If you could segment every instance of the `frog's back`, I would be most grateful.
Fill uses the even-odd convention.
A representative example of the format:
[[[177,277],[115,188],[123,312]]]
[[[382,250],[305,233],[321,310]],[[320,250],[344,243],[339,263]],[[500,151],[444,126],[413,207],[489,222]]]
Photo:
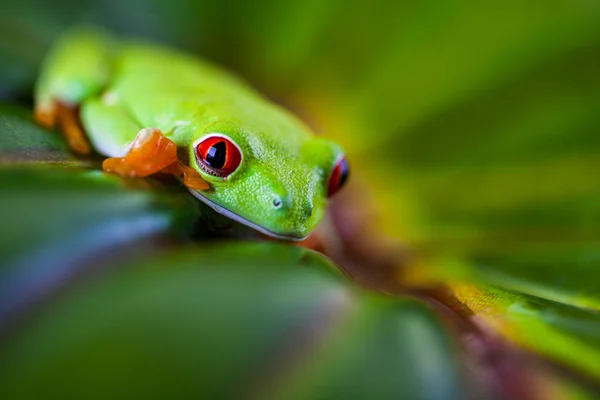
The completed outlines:
[[[146,92],[150,92],[164,96],[171,94],[180,98],[184,95],[204,97],[241,96],[260,97],[253,89],[239,78],[203,60],[176,50],[156,45],[136,42],[126,42],[121,48],[120,54],[115,65],[115,79],[111,88],[125,98]]]
[[[206,125],[225,120],[244,127],[248,131],[279,137],[279,132],[286,132],[286,142],[302,141],[312,136],[309,128],[290,112],[270,102],[237,76],[196,57],[176,50],[151,44],[126,42],[121,48],[121,55],[117,58],[113,83],[108,88],[135,119],[141,122],[143,126],[155,126],[168,134],[177,126],[184,124],[192,126],[199,122]]]

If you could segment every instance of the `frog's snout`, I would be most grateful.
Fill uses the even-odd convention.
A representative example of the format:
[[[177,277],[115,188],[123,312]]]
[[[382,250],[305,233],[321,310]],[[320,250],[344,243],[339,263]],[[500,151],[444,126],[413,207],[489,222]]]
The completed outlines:
[[[273,193],[273,199],[272,206],[277,215],[276,224],[280,231],[285,231],[287,235],[299,239],[306,237],[310,232],[314,224],[314,220],[318,213],[312,200],[306,199],[298,201],[288,196],[282,196],[281,193],[277,194]]]
[[[314,203],[310,200],[299,204],[298,202],[295,203],[289,198],[277,195],[273,195],[273,207],[276,209],[281,209],[284,213],[288,214],[287,218],[292,217],[291,220],[295,216],[300,218],[304,223],[312,217],[314,209]]]

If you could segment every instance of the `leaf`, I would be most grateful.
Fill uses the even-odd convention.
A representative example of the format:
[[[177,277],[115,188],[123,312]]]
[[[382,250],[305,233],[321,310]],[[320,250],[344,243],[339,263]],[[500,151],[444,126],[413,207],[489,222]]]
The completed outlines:
[[[346,398],[350,397],[451,399],[460,397],[455,356],[443,328],[426,307],[409,300],[395,300],[363,292],[332,272],[329,262],[302,249],[279,244],[229,244],[172,253],[124,265],[107,274],[90,279],[46,308],[3,344],[0,365],[0,393],[3,398],[48,395],[81,397],[122,395],[147,398],[181,397],[222,398],[254,397],[261,398]]]
[[[503,288],[553,301],[600,312],[600,270],[598,269],[600,244],[592,242],[578,246],[570,245],[536,248],[527,248],[516,250],[507,255],[491,254],[475,258],[474,273],[477,280]]]
[[[386,6],[365,11],[357,4],[348,4],[314,43],[312,72],[304,72],[305,81],[293,81],[297,92],[289,98],[316,118],[316,126],[345,145],[353,171],[349,186],[357,195],[367,191],[380,214],[372,230],[406,243],[416,256],[398,275],[423,284],[454,282],[472,288],[472,294],[458,296],[474,309],[487,328],[497,328],[509,339],[582,373],[598,378],[597,326],[599,305],[598,249],[600,234],[600,189],[596,172],[600,166],[600,77],[598,73],[600,41],[600,9],[593,3],[556,0],[544,3],[510,1],[497,4],[469,1],[449,3],[440,1],[398,3],[396,12]],[[536,306],[525,320],[516,314],[516,297]],[[343,222],[353,217],[351,211],[339,218]],[[357,35],[358,21],[365,26]]]
[[[33,123],[31,111],[9,104],[0,104],[0,166],[8,164],[53,163],[72,165],[89,165],[91,164],[76,159],[69,151],[67,146],[58,132],[50,132]]]
[[[584,375],[596,380],[600,378],[600,315],[597,310],[584,309],[546,300],[541,298],[508,291],[492,286],[455,283],[451,285],[458,298],[475,312],[477,322],[485,327],[492,327],[520,345],[544,355],[558,363],[565,364]]]
[[[377,2],[366,8],[361,2],[315,1],[283,3],[261,0],[250,5],[143,1],[76,2],[68,0],[51,7],[19,2],[1,18],[3,28],[18,20],[20,37],[50,38],[70,21],[93,20],[122,32],[135,33],[202,50],[204,57],[224,61],[251,76],[254,82],[303,111],[320,131],[342,143],[353,166],[350,188],[356,193],[370,193],[381,216],[373,229],[360,230],[371,242],[356,237],[353,243],[377,243],[380,236],[391,235],[406,242],[417,260],[402,272],[426,275],[451,284],[459,298],[476,312],[474,319],[493,327],[525,347],[594,377],[598,374],[597,334],[598,288],[596,255],[600,194],[595,173],[599,165],[598,132],[600,15],[597,5],[589,1],[553,0],[541,3],[510,0],[496,4],[475,1]],[[96,349],[75,347],[65,368],[42,376],[63,349],[81,345],[74,333],[66,343],[59,340],[65,324],[77,330],[76,317],[83,331],[102,342],[85,310],[74,308],[55,323],[53,345],[40,345],[40,354],[51,354],[35,379],[73,383],[70,376],[86,375],[78,364],[106,372],[82,380],[109,377],[124,388],[130,378],[108,356],[124,348],[123,358],[116,357],[129,372],[127,355],[135,361],[184,337],[176,356],[192,349],[206,332],[192,324],[195,342],[186,336],[189,325],[178,321],[174,327],[136,318],[149,318],[166,303],[138,293],[140,301],[155,307],[120,310],[107,293],[87,303],[100,311],[100,325],[117,331],[107,314],[122,315],[118,325],[130,330],[125,345],[108,334],[106,357],[101,359],[102,343]],[[352,362],[332,362],[333,370],[315,368],[295,379],[287,375],[281,392],[308,396],[319,392],[349,397],[360,393],[362,379],[375,379],[383,396],[387,370]],[[420,350],[429,346],[403,334],[399,349],[390,346],[387,323],[408,328],[416,325],[407,302],[396,313],[367,307],[370,315],[382,315],[374,340],[345,330],[330,351],[348,346],[344,361],[369,358],[358,350],[370,351],[371,361],[404,353],[405,342]],[[0,150],[1,163],[48,162],[78,163],[49,140],[22,116],[5,109],[3,130],[29,133]],[[44,45],[16,46],[2,53],[0,83],[4,96],[31,84]],[[207,279],[215,288],[198,286],[201,291],[171,307],[164,320],[189,312],[180,320],[191,321],[195,311],[228,304],[219,297],[226,286]],[[18,172],[17,177],[46,188],[19,216],[34,208],[43,210],[51,188],[56,172],[40,171],[43,179]],[[151,192],[132,192],[130,188],[114,192],[163,216],[162,202]],[[59,206],[56,218],[71,229],[88,214],[74,206],[73,218]],[[81,195],[93,210],[109,210],[103,189],[95,196]],[[172,364],[167,354],[131,365],[134,370]],[[256,284],[263,294],[273,288],[258,285],[257,275],[239,275],[247,280],[240,287],[230,275],[226,279],[242,293],[244,285]],[[194,375],[199,361],[187,359],[184,377],[208,379],[212,371]],[[347,374],[343,393],[335,372],[354,366],[361,371]],[[138,294],[137,280],[131,279],[127,288],[120,287],[118,299],[127,300],[127,290]],[[211,263],[234,252],[231,248],[215,253],[203,247]],[[409,370],[408,394],[416,381],[437,382]],[[161,385],[158,367],[142,383]],[[137,340],[149,334],[139,326],[154,328],[161,339]],[[88,181],[87,171],[73,169],[72,180]],[[261,309],[247,312],[258,317],[273,304],[260,301]],[[119,202],[114,211],[127,221],[128,209]],[[30,217],[59,222],[37,210]],[[42,334],[31,328],[28,337],[43,342]],[[37,327],[53,326],[49,316],[44,317]],[[14,205],[27,198],[18,187]],[[240,335],[226,343],[243,347]],[[348,220],[357,209],[350,208],[340,219]],[[371,254],[368,264],[387,258]],[[243,269],[253,256],[243,252]],[[173,208],[165,203],[164,215],[172,216]],[[248,310],[258,296],[247,296]],[[18,245],[5,247],[20,256]],[[56,186],[60,191],[72,189],[65,183]],[[144,287],[159,287],[162,283],[146,282]],[[78,352],[94,356],[78,360]],[[89,383],[93,389],[102,387],[99,381]],[[253,322],[236,329],[244,333]],[[186,387],[172,385],[173,394]],[[36,239],[35,231],[22,236]],[[288,288],[277,279],[274,286]],[[95,192],[83,183],[81,190]],[[373,343],[393,349],[387,352]],[[232,333],[223,328],[223,338]]]
[[[109,264],[120,256],[152,251],[161,241],[165,242],[168,235],[190,233],[194,222],[207,223],[206,219],[200,220],[201,213],[188,194],[174,191],[170,194],[127,188],[118,178],[79,168],[46,166],[42,167],[0,168],[0,215],[4,228],[0,238],[0,329],[4,320],[16,315],[36,301],[39,296],[44,294],[95,265],[102,265],[101,260]]]

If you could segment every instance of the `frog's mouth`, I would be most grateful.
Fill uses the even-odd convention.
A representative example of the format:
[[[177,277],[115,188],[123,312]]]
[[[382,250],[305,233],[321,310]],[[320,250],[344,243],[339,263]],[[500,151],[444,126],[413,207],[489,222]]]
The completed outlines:
[[[266,235],[277,239],[300,242],[306,239],[309,235],[301,237],[293,235],[287,235],[276,233],[246,219],[238,214],[227,209],[217,204],[203,195],[198,190],[188,188],[189,191],[198,199],[210,207],[218,213],[227,217],[233,220],[256,230]]]

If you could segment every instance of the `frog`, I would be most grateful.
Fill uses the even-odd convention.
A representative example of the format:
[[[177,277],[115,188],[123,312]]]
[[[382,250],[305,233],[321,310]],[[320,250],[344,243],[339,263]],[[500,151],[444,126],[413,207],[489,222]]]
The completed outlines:
[[[94,151],[105,158],[101,166],[104,171],[125,177],[144,178],[154,175],[171,175],[180,181],[194,197],[219,213],[272,238],[300,242],[312,233],[323,218],[330,199],[346,184],[349,173],[348,161],[340,145],[315,133],[307,124],[289,110],[273,102],[237,75],[199,56],[165,45],[137,39],[119,37],[99,27],[76,27],[66,32],[55,42],[43,60],[34,95],[34,119],[41,125],[51,129],[58,127],[75,153],[87,155]]]

